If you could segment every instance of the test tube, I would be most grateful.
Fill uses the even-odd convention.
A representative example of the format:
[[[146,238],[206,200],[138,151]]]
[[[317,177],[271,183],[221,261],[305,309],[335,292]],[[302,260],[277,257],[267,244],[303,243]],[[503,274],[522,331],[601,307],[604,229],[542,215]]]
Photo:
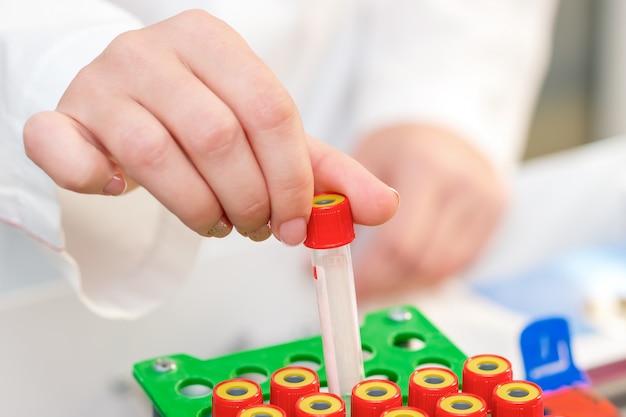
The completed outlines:
[[[437,404],[440,398],[447,395],[457,393],[459,389],[458,376],[448,368],[434,367],[426,367],[417,369],[411,374],[409,379],[408,400],[408,405],[424,410],[430,416],[434,416]]]
[[[353,388],[351,399],[351,417],[380,417],[385,410],[402,406],[402,394],[398,385],[392,381],[381,379],[373,379],[362,381]]]
[[[347,400],[354,386],[364,378],[362,351],[351,257],[350,244],[355,237],[352,217],[349,202],[344,195],[333,193],[322,193],[314,196],[305,244],[311,251],[321,330],[324,360],[329,392],[336,394]]]
[[[270,376],[270,403],[281,407],[285,412],[288,417],[293,417],[295,412],[295,404],[298,399],[305,395],[319,392],[320,385],[318,376],[316,372],[308,368],[297,366],[289,366],[277,370]]]
[[[254,405],[258,405],[263,403],[263,397],[260,386],[254,381],[242,378],[235,378],[218,383],[214,388],[212,396],[212,417],[236,417],[241,410]]]
[[[492,417],[544,417],[544,408],[542,390],[538,385],[528,381],[518,381],[514,380],[509,382],[498,385],[494,390]]]
[[[462,373],[462,391],[466,393],[473,393],[483,398],[487,405],[488,412],[491,412],[493,404],[493,392],[495,387],[500,384],[512,380],[512,367],[510,362],[505,358],[497,355],[487,354],[481,354],[469,358],[465,361]]]

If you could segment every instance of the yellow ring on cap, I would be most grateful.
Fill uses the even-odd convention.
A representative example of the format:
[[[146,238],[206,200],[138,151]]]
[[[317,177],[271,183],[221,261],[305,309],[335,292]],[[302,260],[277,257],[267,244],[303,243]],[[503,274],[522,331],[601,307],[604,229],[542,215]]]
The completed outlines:
[[[324,415],[331,414],[336,412],[342,408],[342,404],[340,400],[333,396],[327,395],[322,393],[318,394],[314,394],[305,397],[296,405],[301,409],[305,411],[310,414],[320,415]],[[316,409],[311,406],[316,403],[326,403],[330,406],[328,408],[321,410]]]
[[[397,387],[385,381],[366,381],[362,383],[355,389],[354,394],[360,398],[371,399],[378,401],[383,401],[394,397],[398,395],[398,391]],[[378,389],[386,392],[385,394],[380,396],[372,396],[368,394],[368,391],[375,390]]]
[[[250,398],[254,396],[258,393],[258,388],[253,383],[246,381],[241,380],[239,381],[228,381],[216,387],[214,394],[224,399],[237,401],[241,400],[245,400]],[[246,393],[239,395],[232,395],[227,392],[233,389],[241,389],[246,391]]]
[[[337,205],[341,203],[345,200],[345,196],[339,194],[330,193],[326,194],[322,194],[314,196],[313,201],[313,207],[328,207]]]
[[[277,372],[274,376],[274,382],[278,383],[279,385],[293,387],[300,387],[309,385],[315,381],[315,376],[312,370],[301,368],[291,368],[287,367]],[[303,378],[303,380],[299,382],[289,382],[284,379],[290,376],[298,376]]]
[[[279,409],[275,407],[270,407],[266,405],[258,405],[243,409],[240,413],[239,417],[255,417],[259,415],[274,417],[284,417],[285,413]]]
[[[471,396],[463,394],[457,394],[444,397],[439,401],[439,407],[448,412],[454,414],[466,414],[478,411],[482,409],[484,405],[478,398]],[[461,403],[469,404],[470,408],[458,409],[453,407],[454,405]]]
[[[493,375],[501,373],[505,371],[509,368],[509,363],[503,359],[499,357],[490,355],[482,355],[471,358],[466,365],[467,369],[475,373],[485,375]],[[485,364],[491,364],[496,365],[495,369],[489,370],[481,369],[478,367]]]
[[[429,388],[437,388],[449,386],[455,384],[455,379],[450,373],[443,369],[426,369],[428,370],[419,371],[414,373],[412,381],[416,384],[422,387]],[[444,380],[439,383],[432,383],[425,380],[430,377],[438,377]]]
[[[401,408],[399,409],[395,409],[389,410],[384,412],[384,417],[428,417],[424,413],[419,411],[405,408]]]
[[[503,383],[496,388],[496,395],[501,398],[510,402],[520,403],[524,403],[535,399],[541,395],[541,392],[534,386],[530,384],[520,381],[515,381],[513,382]],[[514,396],[509,393],[512,391],[523,391],[529,394],[523,397]]]

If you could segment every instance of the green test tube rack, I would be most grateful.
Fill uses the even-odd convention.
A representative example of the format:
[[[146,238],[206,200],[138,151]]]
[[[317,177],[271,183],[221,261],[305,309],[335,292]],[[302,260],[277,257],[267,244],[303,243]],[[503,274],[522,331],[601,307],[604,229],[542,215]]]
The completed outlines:
[[[244,351],[209,359],[200,359],[184,354],[176,354],[145,360],[135,364],[133,370],[134,376],[153,404],[155,416],[164,417],[206,417],[211,416],[212,388],[220,382],[239,377],[247,377],[259,383],[267,402],[269,395],[269,377],[275,371],[288,365],[298,365],[310,367],[318,373],[321,387],[326,387],[326,376],[323,358],[321,336],[315,336],[273,346]],[[367,313],[361,328],[361,337],[366,378],[377,377],[388,379],[398,384],[403,390],[404,404],[407,399],[407,390],[410,375],[416,368],[427,365],[437,365],[449,368],[460,378],[467,356],[433,325],[425,316],[412,306],[400,306]]]

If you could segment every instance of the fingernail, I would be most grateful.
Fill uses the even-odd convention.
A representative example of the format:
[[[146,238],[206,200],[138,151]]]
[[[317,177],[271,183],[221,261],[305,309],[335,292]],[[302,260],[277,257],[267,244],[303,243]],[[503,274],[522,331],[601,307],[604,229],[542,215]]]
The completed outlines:
[[[223,216],[208,232],[209,235],[218,238],[222,238],[228,236],[232,230],[232,224]]]
[[[396,195],[397,199],[397,203],[399,206],[401,199],[399,192],[395,189],[391,187],[388,188]]]
[[[278,235],[278,239],[284,244],[288,246],[295,246],[303,243],[306,237],[307,228],[307,224],[305,218],[297,218],[286,221],[279,226]]]
[[[120,195],[124,193],[127,187],[127,183],[124,178],[123,174],[115,174],[111,179],[105,187],[102,192],[106,195],[116,196]]]
[[[251,240],[256,242],[260,242],[265,240],[269,238],[272,234],[271,228],[267,223],[256,230],[252,232],[247,232],[247,237]]]

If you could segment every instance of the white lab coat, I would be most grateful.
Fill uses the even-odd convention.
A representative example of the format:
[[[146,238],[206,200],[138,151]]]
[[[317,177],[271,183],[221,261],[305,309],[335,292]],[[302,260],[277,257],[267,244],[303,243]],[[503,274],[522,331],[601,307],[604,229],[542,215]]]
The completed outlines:
[[[110,2],[77,0],[47,1],[0,2],[1,51],[3,64],[1,122],[0,219],[31,234],[37,243],[42,243],[65,256],[60,211],[54,184],[24,156],[21,143],[21,126],[30,113],[54,107],[61,93],[78,69],[93,59],[117,33],[161,20],[187,8],[203,7],[233,25],[281,78],[299,105],[307,131],[348,151],[352,140],[372,128],[399,121],[414,120],[436,122],[464,133],[500,167],[510,167],[520,153],[530,113],[546,65],[550,24],[555,3],[543,1],[521,1],[437,2],[406,0],[389,5],[386,1],[252,1],[224,2],[192,0],[172,2],[140,0]],[[91,218],[85,218],[83,208],[65,217],[68,223],[100,229],[99,241],[106,241],[98,257],[115,258],[120,269],[106,270],[104,266],[84,262],[82,292],[92,307],[109,316],[134,316],[157,305],[178,284],[154,279],[155,275],[170,276],[182,265],[190,265],[192,257],[180,257],[179,252],[153,243],[163,215],[145,207],[142,216],[152,220],[142,224],[143,235],[130,229],[124,233],[126,243],[120,242],[116,220],[121,215],[94,214],[103,203],[93,198]],[[146,280],[164,282],[153,294],[145,294]],[[193,242],[183,246],[173,245],[187,254],[193,252]],[[96,252],[82,241],[75,250]],[[168,233],[183,234],[174,220]],[[110,214],[123,206],[116,203],[105,209]],[[20,275],[13,265],[6,275]],[[125,284],[115,283],[112,276],[119,276]],[[147,262],[149,254],[158,254],[157,259]],[[7,267],[13,258],[8,257],[2,261]],[[133,298],[141,291],[143,300]],[[81,260],[90,256],[79,254]]]
[[[201,357],[315,332],[314,305],[310,286],[295,277],[308,275],[306,253],[300,248],[286,248],[274,241],[254,245],[235,235],[223,240],[200,239],[140,190],[123,197],[82,196],[57,190],[51,180],[25,157],[20,134],[24,122],[33,112],[54,108],[65,87],[79,69],[96,56],[116,34],[157,21],[189,8],[203,8],[225,20],[239,31],[286,85],[299,107],[306,131],[348,152],[360,135],[386,124],[413,120],[439,123],[463,133],[503,171],[512,168],[520,153],[534,102],[547,64],[555,2],[544,0],[419,1],[347,0],[204,1],[200,0],[157,1],[153,0],[26,0],[0,2],[0,221],[0,287],[8,296],[39,284],[62,285],[59,280],[70,280],[87,307],[107,317],[134,318],[163,305],[144,325],[125,331],[129,350],[138,356],[116,356],[118,365],[187,346]],[[159,319],[172,326],[172,317],[184,317],[179,344],[153,331]],[[93,410],[59,404],[58,412],[43,408],[50,415],[71,415],[75,412],[94,414]],[[210,335],[197,344],[184,340],[197,330],[200,322]],[[102,382],[97,370],[93,367],[92,386]],[[65,351],[61,345],[47,347],[57,353]],[[73,388],[90,392],[86,383]],[[275,326],[257,326],[274,320]]]

